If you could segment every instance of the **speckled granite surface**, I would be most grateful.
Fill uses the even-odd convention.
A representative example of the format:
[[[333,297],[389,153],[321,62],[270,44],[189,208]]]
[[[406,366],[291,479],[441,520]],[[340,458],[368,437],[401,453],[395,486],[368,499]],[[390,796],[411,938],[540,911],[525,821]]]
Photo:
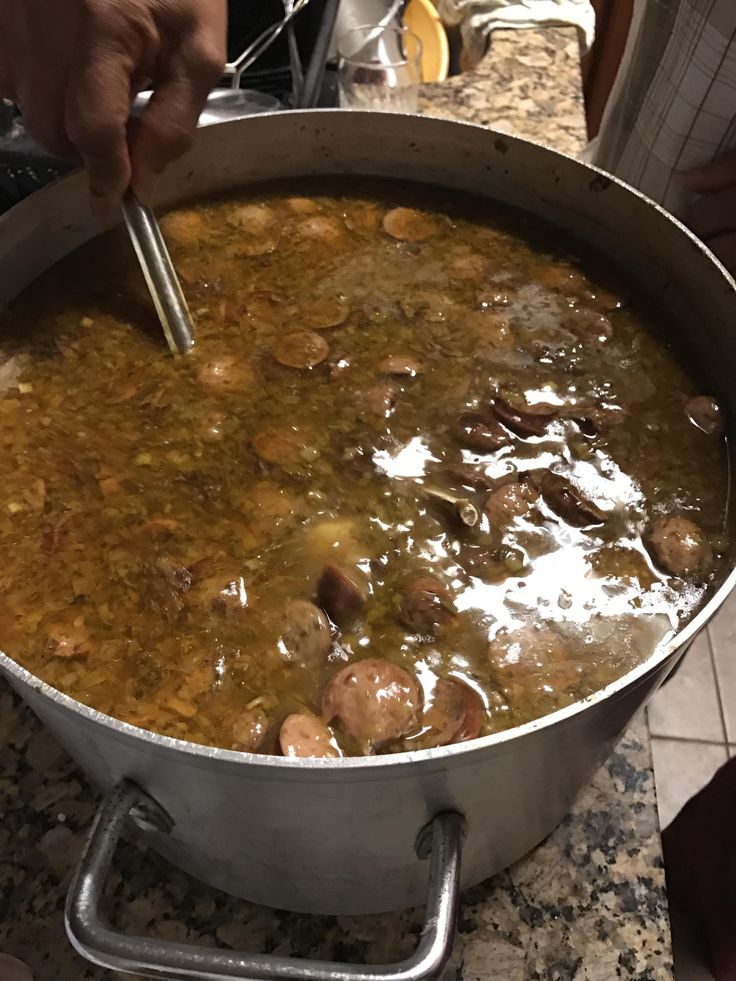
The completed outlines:
[[[672,978],[669,927],[648,733],[642,719],[631,730],[579,798],[572,813],[539,848],[502,875],[468,892],[463,899],[458,938],[445,981],[667,981]],[[35,981],[110,981],[115,975],[87,965],[68,947],[63,928],[64,897],[96,805],[96,795],[48,733],[0,682],[0,951],[22,959],[33,968]],[[155,855],[127,842],[119,850],[109,882],[109,915],[119,927],[164,938],[304,956],[384,962],[406,956],[416,941],[421,915],[418,911],[363,918],[308,917],[261,909],[219,894],[172,869]],[[490,56],[475,74],[424,89],[424,105],[432,113],[491,124],[575,152],[584,138],[576,46],[572,31],[498,35]]]
[[[544,143],[564,152],[576,154],[585,142],[585,128],[580,73],[580,55],[576,31],[570,29],[551,29],[544,31],[507,31],[494,33],[490,53],[473,72],[454,77],[441,84],[423,86],[422,109],[431,115],[474,122]]]

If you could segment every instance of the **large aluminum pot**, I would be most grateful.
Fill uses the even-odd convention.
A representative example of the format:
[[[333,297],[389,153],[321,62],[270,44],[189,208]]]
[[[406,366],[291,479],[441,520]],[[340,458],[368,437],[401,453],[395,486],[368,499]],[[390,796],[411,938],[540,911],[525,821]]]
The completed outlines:
[[[346,760],[289,760],[203,747],[146,732],[91,710],[44,684],[3,655],[0,665],[12,684],[101,789],[110,792],[73,891],[68,924],[75,944],[99,962],[162,977],[337,977],[323,965],[323,974],[247,960],[202,961],[194,949],[154,953],[103,929],[94,907],[111,849],[125,817],[134,805],[152,846],[189,873],[217,887],[256,902],[297,911],[350,914],[389,910],[420,903],[426,891],[427,867],[417,860],[417,835],[430,824],[434,840],[433,921],[417,963],[390,976],[419,977],[435,971],[451,928],[452,897],[458,884],[459,814],[466,822],[460,886],[474,885],[517,859],[547,835],[567,812],[575,795],[733,587],[736,573],[731,572],[696,618],[673,641],[619,681],[582,702],[514,730],[462,744],[422,752]],[[307,175],[356,174],[406,178],[476,193],[523,207],[603,252],[658,300],[708,379],[708,389],[731,404],[736,366],[736,294],[733,280],[685,229],[633,190],[591,168],[548,149],[470,125],[418,117],[334,111],[311,111],[260,116],[201,129],[193,151],[166,175],[160,205],[265,179]],[[0,303],[14,296],[44,268],[96,234],[87,206],[85,177],[74,174],[31,198],[0,219]]]

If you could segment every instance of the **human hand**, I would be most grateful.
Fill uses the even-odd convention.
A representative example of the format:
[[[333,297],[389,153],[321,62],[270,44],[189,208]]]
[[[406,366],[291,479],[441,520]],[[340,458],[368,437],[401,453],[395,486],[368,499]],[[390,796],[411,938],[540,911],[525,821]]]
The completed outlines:
[[[685,223],[710,247],[732,274],[736,275],[736,150],[718,158],[709,163],[688,172],[683,177],[683,184],[698,196],[684,216]]]
[[[227,0],[53,0],[0,0],[0,95],[19,104],[28,133],[53,154],[82,161],[88,172],[94,207],[100,217],[110,213],[130,184],[143,201],[150,199],[156,180],[169,163],[188,150],[208,92],[222,77],[226,50]],[[130,104],[135,95],[145,87],[152,87],[155,93],[142,117],[129,126]]]

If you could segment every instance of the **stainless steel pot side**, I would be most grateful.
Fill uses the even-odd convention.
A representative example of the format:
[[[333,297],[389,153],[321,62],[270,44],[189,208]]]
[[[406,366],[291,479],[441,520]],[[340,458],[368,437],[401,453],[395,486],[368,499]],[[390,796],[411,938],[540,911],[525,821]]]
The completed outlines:
[[[417,835],[438,815],[462,814],[466,828],[460,885],[464,888],[483,880],[526,853],[556,826],[589,776],[731,590],[736,574],[732,569],[699,615],[671,642],[635,670],[589,699],[522,727],[467,743],[417,753],[348,760],[287,760],[204,747],[156,735],[95,712],[41,682],[2,654],[0,666],[12,684],[108,798],[69,904],[70,933],[78,947],[98,962],[170,978],[173,962],[189,977],[263,977],[342,977],[246,961],[214,967],[168,955],[148,959],[123,944],[105,954],[93,911],[95,891],[123,820],[144,789],[168,816],[144,822],[151,845],[182,869],[209,884],[261,904],[305,912],[355,914],[391,910],[421,903],[427,891],[427,866],[416,858]],[[553,223],[610,257],[631,279],[643,286],[669,315],[672,331],[683,337],[711,390],[734,409],[732,380],[736,375],[736,285],[700,243],[656,206],[616,180],[547,148],[467,124],[390,114],[325,110],[261,115],[201,129],[193,151],[166,175],[158,204],[164,206],[202,194],[274,178],[347,174],[404,178],[477,193],[515,205]],[[88,211],[85,177],[77,173],[36,194],[0,219],[0,304],[13,297],[45,268],[97,233]],[[437,847],[454,854],[459,831],[433,824]],[[392,973],[393,977],[422,977],[436,969],[441,957],[432,964]]]

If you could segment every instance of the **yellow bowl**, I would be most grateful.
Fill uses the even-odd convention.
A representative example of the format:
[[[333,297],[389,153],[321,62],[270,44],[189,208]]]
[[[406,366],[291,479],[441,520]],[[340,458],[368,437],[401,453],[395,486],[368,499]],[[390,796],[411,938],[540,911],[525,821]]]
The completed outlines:
[[[430,0],[410,0],[404,12],[403,22],[406,27],[419,37],[422,43],[422,73],[424,82],[436,82],[443,81],[447,78],[449,67],[449,46],[446,32],[435,7]]]

